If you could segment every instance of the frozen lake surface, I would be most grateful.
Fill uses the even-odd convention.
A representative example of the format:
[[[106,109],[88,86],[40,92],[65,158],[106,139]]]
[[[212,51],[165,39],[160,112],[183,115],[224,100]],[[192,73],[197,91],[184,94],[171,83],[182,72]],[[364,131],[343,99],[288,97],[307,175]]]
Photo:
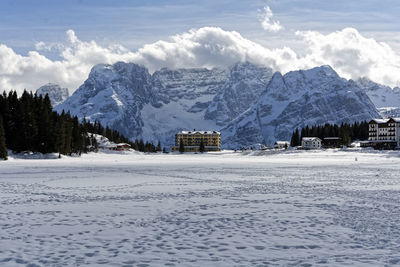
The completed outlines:
[[[34,266],[97,265],[114,266],[254,266],[274,265],[371,266],[400,264],[400,152],[357,152],[332,150],[313,152],[288,152],[277,154],[262,153],[249,155],[234,153],[178,155],[108,154],[91,154],[76,158],[37,160],[11,159],[0,164],[0,266]]]

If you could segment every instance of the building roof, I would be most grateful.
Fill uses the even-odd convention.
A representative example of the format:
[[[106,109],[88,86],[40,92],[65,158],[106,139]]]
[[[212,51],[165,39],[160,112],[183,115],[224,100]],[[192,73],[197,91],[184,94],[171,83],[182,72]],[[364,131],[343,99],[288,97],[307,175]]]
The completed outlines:
[[[386,123],[390,120],[388,119],[377,119],[375,118],[371,120],[370,123],[375,122],[377,124]]]
[[[287,141],[276,141],[275,144],[280,145],[278,144],[286,145],[284,144],[288,144],[291,142]]]
[[[317,140],[322,141],[320,138],[316,137],[304,137],[303,136],[302,141],[313,141]]]
[[[131,147],[131,145],[126,143],[118,143],[117,146],[127,146]]]
[[[341,140],[341,138],[339,137],[325,137],[324,140]]]
[[[378,124],[387,123],[390,121],[393,121],[397,123],[400,123],[400,118],[396,117],[398,118],[394,117],[388,117],[390,118],[383,119],[379,119],[375,118],[370,121],[370,123],[376,122],[374,123]]]
[[[195,131],[182,131],[177,134],[181,134],[189,135],[200,134],[205,135],[210,134],[208,135],[216,134],[220,134],[220,132],[216,131],[199,131],[193,130]]]
[[[400,118],[390,117],[389,120],[393,120],[395,122],[400,123]]]

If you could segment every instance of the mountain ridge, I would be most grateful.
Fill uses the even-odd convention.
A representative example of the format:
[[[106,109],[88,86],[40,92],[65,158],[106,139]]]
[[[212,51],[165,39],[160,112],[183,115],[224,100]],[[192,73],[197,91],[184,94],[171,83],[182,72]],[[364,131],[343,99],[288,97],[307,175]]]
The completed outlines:
[[[379,116],[377,110],[361,87],[354,81],[341,78],[331,67],[326,65],[306,70],[292,71],[284,75],[269,68],[245,62],[236,63],[229,70],[217,69],[179,69],[173,70],[165,68],[155,72],[151,75],[145,67],[132,63],[119,62],[113,65],[99,64],[94,67],[86,80],[70,98],[55,108],[59,112],[64,109],[81,118],[96,120],[117,130],[131,138],[141,138],[154,142],[161,141],[164,145],[171,146],[174,142],[174,136],[177,131],[188,129],[221,130],[225,147],[236,147],[248,144],[250,142],[271,144],[274,140],[283,138],[287,139],[294,129],[306,123],[334,123],[368,119]],[[341,103],[346,103],[359,109],[352,109]],[[309,106],[310,110],[305,109]]]

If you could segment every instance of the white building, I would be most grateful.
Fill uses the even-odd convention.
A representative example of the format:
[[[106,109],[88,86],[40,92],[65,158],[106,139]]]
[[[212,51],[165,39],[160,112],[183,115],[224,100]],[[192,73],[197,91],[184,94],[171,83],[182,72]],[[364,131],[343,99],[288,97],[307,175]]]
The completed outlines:
[[[386,149],[392,149],[400,147],[400,118],[389,118],[387,119],[374,119],[369,122],[369,135],[368,142],[364,143],[364,146],[369,146],[377,148]]]
[[[290,146],[290,142],[286,141],[276,141],[274,145],[274,148],[277,149],[286,149]]]
[[[317,149],[321,148],[322,142],[322,140],[320,138],[316,137],[303,137],[302,140],[302,148],[309,149]]]

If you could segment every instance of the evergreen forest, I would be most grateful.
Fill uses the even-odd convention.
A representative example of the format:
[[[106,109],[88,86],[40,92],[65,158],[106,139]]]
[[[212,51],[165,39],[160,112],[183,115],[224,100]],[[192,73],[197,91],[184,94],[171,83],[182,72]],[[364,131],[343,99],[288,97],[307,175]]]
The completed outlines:
[[[25,91],[19,98],[15,90],[8,93],[4,92],[0,96],[0,159],[7,159],[7,149],[17,153],[27,151],[44,153],[57,153],[65,155],[79,154],[97,150],[98,146],[96,139],[93,134],[99,134],[104,136],[114,143],[129,143],[133,149],[145,152],[154,152],[162,150],[159,143],[157,147],[151,143],[138,140],[131,142],[117,131],[113,130],[108,127],[103,127],[100,123],[96,122],[92,123],[84,119],[80,122],[76,116],[71,116],[69,112],[59,114],[53,110],[49,97],[33,94]]]
[[[352,124],[344,123],[339,125],[326,123],[325,125],[321,125],[307,126],[300,129],[302,130],[297,129],[292,133],[291,142],[291,147],[300,146],[301,144],[301,139],[304,137],[317,137],[323,140],[324,138],[329,137],[340,137],[341,139],[342,145],[348,145],[352,142],[356,140],[368,140],[368,122],[364,121],[362,122],[356,122]]]

